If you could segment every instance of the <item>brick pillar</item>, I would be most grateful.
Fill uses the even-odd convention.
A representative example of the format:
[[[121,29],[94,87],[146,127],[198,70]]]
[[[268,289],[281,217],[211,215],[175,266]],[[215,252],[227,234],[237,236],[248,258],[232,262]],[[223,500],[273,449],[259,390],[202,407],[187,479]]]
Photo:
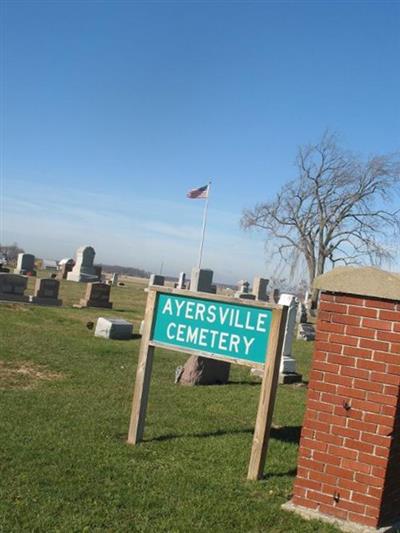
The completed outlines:
[[[318,518],[330,517],[375,528],[387,526],[400,521],[400,277],[371,268],[339,268],[344,279],[340,280],[340,272],[326,274],[317,280],[316,287],[322,289],[317,324],[317,333],[310,379],[306,412],[301,437],[297,472],[292,499],[284,508]]]

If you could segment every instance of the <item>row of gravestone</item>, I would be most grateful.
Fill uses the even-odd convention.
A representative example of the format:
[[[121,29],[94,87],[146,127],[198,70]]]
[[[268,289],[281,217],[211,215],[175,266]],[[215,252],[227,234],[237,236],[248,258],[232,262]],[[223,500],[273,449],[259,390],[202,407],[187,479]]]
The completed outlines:
[[[0,300],[20,302],[27,302],[42,305],[62,305],[62,301],[58,297],[60,282],[56,279],[48,278],[36,279],[34,294],[29,296],[24,294],[27,287],[28,279],[25,275],[6,273],[0,273]],[[110,297],[110,285],[99,282],[93,282],[87,284],[85,296],[76,307],[91,307],[112,308],[112,303],[109,301]]]

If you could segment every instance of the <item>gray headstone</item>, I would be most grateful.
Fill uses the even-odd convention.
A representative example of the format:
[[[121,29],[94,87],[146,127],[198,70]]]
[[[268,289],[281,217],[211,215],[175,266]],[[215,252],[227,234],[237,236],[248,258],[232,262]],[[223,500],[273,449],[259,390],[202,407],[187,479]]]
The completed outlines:
[[[110,291],[111,287],[105,283],[97,282],[88,283],[86,290],[85,298],[80,300],[80,307],[95,307],[112,308],[112,304],[109,300],[110,296]]]
[[[133,324],[123,319],[115,318],[107,318],[99,317],[97,321],[95,332],[95,336],[110,339],[124,340],[128,340],[132,338],[133,328]]]
[[[270,280],[260,277],[255,277],[253,283],[253,291],[252,291],[258,301],[268,301],[267,289],[269,281]]]
[[[59,285],[59,281],[55,279],[44,278],[42,279],[37,279],[36,282],[33,296],[30,296],[30,302],[33,303],[43,305],[61,305],[62,301],[58,299]]]
[[[17,274],[22,274],[33,273],[35,270],[35,256],[31,254],[25,253],[19,253],[18,255],[17,262],[17,266],[15,270],[16,275]]]
[[[149,286],[154,286],[152,285],[160,286],[164,286],[165,282],[165,277],[161,275],[153,274],[150,277],[149,282]]]
[[[213,271],[209,269],[198,269],[197,267],[193,267],[191,274],[190,287],[190,291],[197,292],[203,292],[212,293],[213,291],[212,287]]]
[[[67,279],[71,281],[82,282],[86,282],[97,281],[99,277],[98,267],[95,267],[93,263],[94,263],[95,251],[93,247],[89,246],[83,246],[77,249],[76,256],[76,261],[72,271],[67,274]],[[101,274],[101,266],[100,268],[100,276]]]

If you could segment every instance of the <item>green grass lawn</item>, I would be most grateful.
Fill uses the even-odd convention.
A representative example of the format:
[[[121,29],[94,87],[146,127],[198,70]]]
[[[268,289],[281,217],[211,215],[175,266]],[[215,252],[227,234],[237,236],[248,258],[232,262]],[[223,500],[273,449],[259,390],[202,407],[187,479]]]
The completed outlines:
[[[126,443],[136,365],[140,340],[113,341],[97,338],[86,327],[86,322],[101,316],[119,316],[135,322],[135,332],[144,313],[145,295],[142,285],[129,284],[125,287],[113,287],[111,293],[114,310],[71,308],[84,293],[85,285],[71,282],[62,282],[60,294],[66,307],[54,308],[5,303],[0,305],[0,532],[31,531],[227,531],[320,532],[337,531],[334,527],[315,521],[307,522],[295,515],[281,511],[280,507],[290,496],[295,473],[300,429],[304,412],[306,387],[279,386],[264,482],[247,482],[246,477],[260,386],[245,367],[232,367],[230,385],[186,388],[174,385],[175,367],[185,362],[185,356],[169,351],[156,350],[144,442],[134,448]],[[306,380],[311,357],[312,343],[296,342],[294,352]],[[34,280],[30,280],[28,289],[32,290]]]

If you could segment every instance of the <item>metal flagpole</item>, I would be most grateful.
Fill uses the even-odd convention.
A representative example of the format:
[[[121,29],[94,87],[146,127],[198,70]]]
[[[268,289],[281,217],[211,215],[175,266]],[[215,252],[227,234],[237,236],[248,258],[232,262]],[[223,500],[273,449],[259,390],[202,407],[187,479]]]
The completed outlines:
[[[202,258],[204,241],[206,225],[208,208],[209,194],[210,196],[211,179],[208,184],[207,191],[207,196],[204,208],[203,215],[202,231],[201,236],[201,240],[199,252],[198,265],[199,270],[201,267]]]

